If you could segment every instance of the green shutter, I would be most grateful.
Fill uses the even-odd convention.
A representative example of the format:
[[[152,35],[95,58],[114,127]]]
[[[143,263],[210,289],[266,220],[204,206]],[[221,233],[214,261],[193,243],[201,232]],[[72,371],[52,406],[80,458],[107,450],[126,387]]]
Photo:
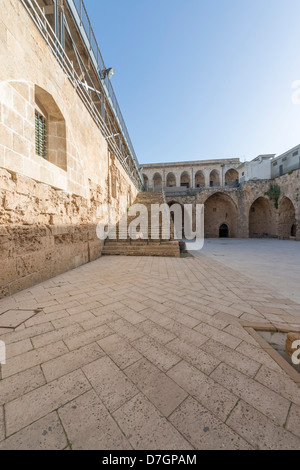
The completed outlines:
[[[44,158],[46,158],[46,122],[44,117],[37,112],[35,114],[35,142],[36,154]]]

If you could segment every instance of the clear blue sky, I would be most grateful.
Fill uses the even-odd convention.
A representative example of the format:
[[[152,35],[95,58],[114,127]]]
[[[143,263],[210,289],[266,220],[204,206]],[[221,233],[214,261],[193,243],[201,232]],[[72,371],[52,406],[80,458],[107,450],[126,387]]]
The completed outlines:
[[[106,66],[114,67],[116,72],[112,82],[134,146],[140,163],[162,162],[237,157],[249,159],[264,153],[274,153],[279,154],[300,143],[300,106],[292,103],[292,83],[300,78],[300,0],[85,0],[86,5]]]

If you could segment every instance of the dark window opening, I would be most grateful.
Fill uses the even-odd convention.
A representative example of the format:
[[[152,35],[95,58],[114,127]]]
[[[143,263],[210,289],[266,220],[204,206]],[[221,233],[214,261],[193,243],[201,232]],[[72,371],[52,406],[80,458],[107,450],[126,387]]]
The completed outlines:
[[[291,228],[291,237],[296,237],[296,226],[294,223]]]
[[[42,115],[36,111],[35,116],[35,142],[36,154],[43,158],[46,158],[46,120],[43,115]]]

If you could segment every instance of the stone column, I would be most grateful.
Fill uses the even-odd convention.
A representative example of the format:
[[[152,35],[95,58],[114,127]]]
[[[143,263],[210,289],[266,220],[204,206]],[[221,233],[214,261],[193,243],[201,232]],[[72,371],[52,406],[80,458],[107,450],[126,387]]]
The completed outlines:
[[[205,187],[208,188],[210,187],[210,170],[204,170],[203,174],[204,172],[205,183]]]

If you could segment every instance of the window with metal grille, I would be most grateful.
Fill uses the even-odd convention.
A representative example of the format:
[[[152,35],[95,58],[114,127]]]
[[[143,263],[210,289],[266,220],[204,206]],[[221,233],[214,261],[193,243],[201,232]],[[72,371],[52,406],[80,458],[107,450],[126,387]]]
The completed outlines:
[[[35,140],[36,154],[44,158],[46,158],[46,120],[43,115],[42,115],[36,111],[35,116]]]

